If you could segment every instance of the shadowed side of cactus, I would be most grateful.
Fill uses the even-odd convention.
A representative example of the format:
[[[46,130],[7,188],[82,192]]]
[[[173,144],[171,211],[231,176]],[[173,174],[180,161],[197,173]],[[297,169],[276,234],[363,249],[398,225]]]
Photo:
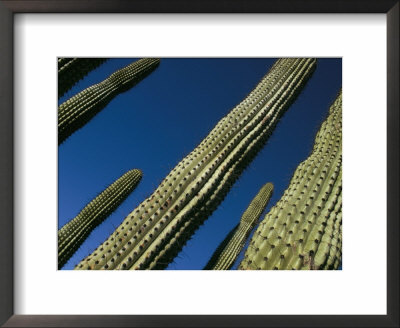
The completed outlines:
[[[260,190],[243,214],[239,223],[227,236],[218,247],[205,267],[204,270],[229,270],[232,266],[240,253],[251,231],[257,223],[259,218],[267,205],[273,193],[273,183],[266,183]]]
[[[298,166],[288,187],[282,197],[266,216],[257,229],[252,238],[244,258],[240,264],[239,269],[281,269],[285,270],[302,269],[337,269],[341,261],[342,191],[342,95],[341,91],[330,108],[328,116],[317,133],[313,150],[309,157]]]
[[[58,143],[60,144],[67,139],[70,135],[83,126],[108,104],[115,96],[131,88],[152,72],[160,63],[160,59],[150,58],[145,58],[134,62],[124,68],[117,71],[110,75],[107,79],[84,90],[66,101],[59,106],[58,113]]]
[[[62,227],[58,232],[58,267],[61,268],[78,249],[92,231],[96,227],[101,223],[123,202],[136,187],[140,181],[143,173],[137,169],[133,169],[124,174],[102,192],[93,200],[73,219]]]
[[[104,58],[58,58],[58,97],[61,97],[69,90],[80,80],[85,76],[92,70],[96,68],[108,59]]]
[[[315,69],[316,60],[308,58],[279,59],[267,74],[250,94],[226,116],[222,118],[205,139],[170,172],[153,194],[142,202],[94,252],[78,264],[77,269],[159,269],[167,266],[172,256],[178,252],[196,228],[215,208],[227,193],[232,184],[266,141],[280,118],[297,96]]]

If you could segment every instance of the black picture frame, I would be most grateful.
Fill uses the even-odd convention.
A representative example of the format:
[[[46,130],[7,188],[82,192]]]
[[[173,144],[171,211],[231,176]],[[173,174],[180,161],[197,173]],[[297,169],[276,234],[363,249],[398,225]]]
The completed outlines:
[[[399,163],[399,7],[399,0],[273,0],[269,1],[255,0],[84,0],[77,1],[71,0],[0,0],[0,235],[0,323],[5,327],[154,327],[160,326],[187,327],[329,327],[399,327]],[[384,13],[387,18],[387,243],[387,315],[259,315],[241,315],[237,316],[221,315],[204,316],[172,315],[101,315],[14,315],[13,280],[13,195],[14,191],[13,130],[13,19],[15,13],[122,13],[130,13]]]

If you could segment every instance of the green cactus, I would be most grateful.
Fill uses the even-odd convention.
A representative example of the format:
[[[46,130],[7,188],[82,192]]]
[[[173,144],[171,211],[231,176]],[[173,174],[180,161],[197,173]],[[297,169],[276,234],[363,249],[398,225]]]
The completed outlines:
[[[159,64],[160,60],[153,58],[145,58],[134,62],[124,68],[117,71],[110,75],[107,79],[84,90],[66,101],[59,106],[58,113],[58,143],[60,144],[67,139],[70,135],[83,126],[100,111],[118,94],[129,89],[139,82],[154,70]]]
[[[328,117],[323,123],[315,138],[315,142],[312,152],[309,157],[298,166],[287,189],[282,197],[266,216],[257,229],[252,238],[244,258],[240,264],[238,269],[337,269],[341,261],[342,193],[342,96],[341,91],[330,108]]]
[[[93,229],[101,223],[122,203],[135,188],[142,178],[142,172],[137,169],[133,169],[124,174],[102,192],[93,200],[73,219],[62,227],[58,232],[58,267],[61,268],[78,249]]]
[[[230,186],[267,140],[279,119],[294,100],[316,67],[316,59],[294,59],[279,59],[267,74],[250,94],[226,116],[222,119],[204,140],[170,172],[153,194],[138,206],[121,224],[110,237],[76,267],[76,269],[159,269],[168,265],[168,261],[179,251],[195,229],[215,208],[229,190]]]
[[[234,227],[218,247],[205,267],[204,270],[229,270],[232,266],[240,253],[251,231],[257,223],[259,218],[267,205],[273,193],[273,183],[266,183],[260,190],[241,217],[239,224]]]
[[[80,80],[89,73],[89,72],[97,67],[107,60],[106,58],[58,58],[58,97],[61,97],[69,90]]]

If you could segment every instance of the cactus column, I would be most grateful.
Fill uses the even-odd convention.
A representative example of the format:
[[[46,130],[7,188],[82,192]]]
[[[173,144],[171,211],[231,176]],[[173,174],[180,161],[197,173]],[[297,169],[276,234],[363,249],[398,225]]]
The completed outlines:
[[[229,270],[232,266],[240,253],[251,231],[256,225],[258,220],[268,203],[273,191],[273,183],[266,183],[260,190],[243,214],[239,223],[227,236],[218,247],[205,267],[204,270]]]
[[[107,240],[77,266],[77,269],[144,269],[165,267],[173,254],[180,250],[183,244],[190,236],[194,229],[215,207],[229,190],[230,185],[242,171],[247,163],[254,157],[272,132],[277,122],[303,87],[315,68],[316,59],[279,59],[267,74],[250,94],[226,116],[221,120],[204,140],[170,172],[153,194],[145,200],[130,214]]]
[[[152,58],[145,58],[134,62],[124,68],[117,71],[110,75],[107,79],[84,90],[63,103],[59,106],[58,113],[58,143],[60,144],[64,141],[74,132],[83,126],[100,111],[118,94],[132,87],[153,71],[159,64],[160,60]]]
[[[58,58],[58,98],[62,97],[68,90],[92,70],[100,65],[108,59],[105,58]]]
[[[104,221],[128,196],[136,187],[140,181],[143,173],[137,169],[133,169],[124,174],[102,192],[93,200],[73,219],[62,227],[58,232],[58,267],[61,268],[78,249],[94,228]]]
[[[316,136],[313,150],[309,157],[298,166],[284,195],[270,211],[255,232],[239,269],[337,269],[341,261],[342,193],[342,97],[341,92],[330,108],[329,115],[322,125]]]

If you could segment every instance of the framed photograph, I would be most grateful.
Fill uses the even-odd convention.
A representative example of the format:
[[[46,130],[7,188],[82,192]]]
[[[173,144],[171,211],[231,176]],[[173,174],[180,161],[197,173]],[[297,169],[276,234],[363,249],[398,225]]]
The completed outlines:
[[[0,249],[3,261],[0,279],[0,322],[4,327],[55,326],[91,327],[112,326],[263,326],[267,327],[332,326],[398,326],[398,228],[399,114],[398,89],[399,1],[256,1],[211,2],[155,1],[4,1],[0,2],[1,46],[0,175],[1,192]],[[238,247],[247,241],[242,253]]]

